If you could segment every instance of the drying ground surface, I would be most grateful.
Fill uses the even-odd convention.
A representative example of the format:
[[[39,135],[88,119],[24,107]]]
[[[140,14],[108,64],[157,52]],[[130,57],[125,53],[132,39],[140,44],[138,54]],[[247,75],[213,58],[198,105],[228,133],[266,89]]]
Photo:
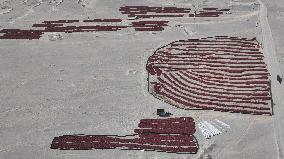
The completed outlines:
[[[175,1],[165,0],[156,0],[134,1],[130,0],[110,1],[88,0],[25,0],[21,1],[7,0],[1,0],[0,15],[0,29],[31,29],[33,24],[40,23],[46,20],[76,19],[81,20],[100,18],[114,18],[123,19],[122,25],[131,23],[129,17],[119,11],[120,6],[142,5],[151,6],[182,7],[197,10],[204,7],[231,8],[230,13],[212,18],[177,17],[173,18],[161,17],[154,19],[169,21],[168,25],[161,31],[153,32],[149,31],[141,32],[130,29],[124,29],[113,32],[93,32],[59,33],[61,38],[50,39],[50,33],[44,33],[39,40],[0,40],[0,158],[15,159],[37,158],[48,159],[135,158],[249,158],[283,158],[283,130],[280,126],[284,123],[283,106],[283,86],[276,82],[276,75],[284,71],[282,26],[284,18],[284,4],[281,0],[263,1],[243,0],[239,1],[215,0],[179,0]],[[244,37],[250,39],[255,37],[261,44],[272,83],[273,110],[274,116],[232,113],[207,110],[189,110],[179,109],[153,97],[148,91],[146,64],[149,57],[154,53],[156,49],[174,41],[192,38],[212,37],[218,35]],[[188,116],[193,117],[196,123],[206,120],[210,121],[216,118],[225,122],[231,126],[230,130],[209,140],[205,139],[199,130],[194,134],[199,144],[199,150],[197,154],[181,154],[128,150],[130,151],[116,149],[112,150],[63,151],[50,149],[51,142],[55,136],[78,134],[97,135],[131,135],[141,119],[156,118],[156,108],[163,108],[172,113],[174,117]]]

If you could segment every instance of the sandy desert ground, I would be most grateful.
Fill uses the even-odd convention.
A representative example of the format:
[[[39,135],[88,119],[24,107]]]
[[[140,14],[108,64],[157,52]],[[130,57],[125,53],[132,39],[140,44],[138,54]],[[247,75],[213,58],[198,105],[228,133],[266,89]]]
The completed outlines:
[[[115,1],[105,0],[0,0],[0,29],[30,29],[33,24],[48,20],[72,19],[117,18],[125,19],[122,23],[128,24],[130,20],[119,12],[119,7],[126,5],[170,6],[195,8],[208,7],[231,8],[232,14],[214,18],[200,18],[196,19],[187,17],[177,18],[161,18],[170,21],[169,26],[160,32],[139,32],[129,29],[125,29],[114,32],[61,33],[62,40],[49,41],[49,33],[45,33],[39,40],[14,40],[0,39],[0,159],[56,159],[131,158],[156,159],[161,158],[191,158],[195,159],[214,158],[218,159],[234,158],[238,159],[243,158],[251,159],[264,158],[284,158],[284,93],[283,86],[276,79],[277,74],[283,77],[284,65],[283,29],[284,25],[284,1],[278,0],[146,0],[119,0]],[[208,37],[217,35],[234,36],[252,38],[256,37],[262,45],[262,49],[270,74],[273,103],[273,115],[256,115],[222,112],[207,110],[188,110],[180,109],[155,98],[148,92],[147,73],[145,67],[147,60],[154,52],[158,48],[171,42],[182,39]],[[218,119],[228,123],[231,127],[230,131],[206,140],[198,129],[195,134],[200,147],[197,154],[179,154],[150,151],[123,151],[119,149],[108,150],[64,151],[50,149],[51,142],[54,137],[66,134],[73,134],[122,135],[131,134],[141,119],[148,118],[157,118],[156,111],[160,107],[172,113],[173,117],[192,116],[196,123],[206,120]]]

